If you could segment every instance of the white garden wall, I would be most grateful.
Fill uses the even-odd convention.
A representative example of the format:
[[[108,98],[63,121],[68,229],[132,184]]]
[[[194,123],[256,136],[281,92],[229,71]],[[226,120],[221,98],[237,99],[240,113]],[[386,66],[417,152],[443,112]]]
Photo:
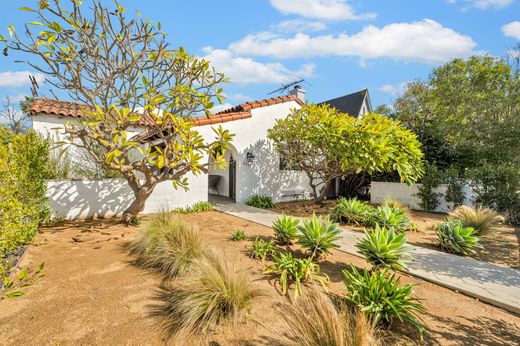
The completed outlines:
[[[420,198],[415,195],[418,193],[418,187],[422,184],[417,184],[410,186],[403,183],[385,182],[371,182],[371,204],[383,204],[386,198],[391,197],[397,200],[407,207],[414,210],[423,210],[420,206]],[[435,189],[435,192],[443,194],[439,199],[439,206],[433,211],[440,212],[447,212],[453,210],[453,205],[445,201],[444,197],[447,187],[446,185],[442,185]],[[464,205],[473,206],[472,202],[475,196],[471,187],[465,185],[464,189],[465,197]]]
[[[123,179],[108,179],[97,181],[82,180],[74,181],[65,181],[51,180],[47,182],[47,191],[48,203],[57,216],[70,220],[74,219],[108,217],[120,215],[130,204],[133,200],[133,192]],[[189,174],[190,190],[185,192],[183,189],[175,190],[169,181],[161,183],[157,186],[147,202],[143,214],[156,213],[164,209],[170,209],[191,205],[199,201],[207,201],[207,175],[194,176]]]

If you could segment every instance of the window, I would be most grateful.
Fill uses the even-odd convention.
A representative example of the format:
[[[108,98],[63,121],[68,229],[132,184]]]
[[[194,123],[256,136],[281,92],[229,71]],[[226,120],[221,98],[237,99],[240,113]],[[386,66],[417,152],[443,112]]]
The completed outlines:
[[[283,156],[281,155],[279,159],[279,170],[282,171],[297,171],[298,169],[289,164],[288,160]]]

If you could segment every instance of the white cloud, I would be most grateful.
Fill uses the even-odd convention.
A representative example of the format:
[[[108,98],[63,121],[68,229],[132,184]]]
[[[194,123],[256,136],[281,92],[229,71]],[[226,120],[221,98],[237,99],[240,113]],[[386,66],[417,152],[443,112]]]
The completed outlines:
[[[249,102],[254,100],[252,97],[244,95],[237,93],[225,93],[223,96],[228,100],[240,102]]]
[[[401,83],[393,85],[394,84],[386,84],[380,87],[379,90],[386,93],[391,95],[392,97],[396,97],[400,95],[404,92],[409,81],[406,81]]]
[[[34,73],[27,71],[5,71],[0,73],[0,87],[16,88],[30,85],[29,75],[33,75],[36,79],[39,84],[43,83],[45,79],[45,75],[41,73]]]
[[[219,104],[214,106],[210,111],[210,112],[214,114],[233,107],[233,105],[229,103],[222,103],[224,104]]]
[[[293,37],[287,38],[268,32],[264,32],[247,36],[243,39],[230,45],[229,49],[238,54],[276,57],[281,58],[328,56],[356,56],[363,60],[384,57],[403,60],[411,60],[431,62],[444,62],[456,57],[462,57],[474,54],[475,43],[471,37],[460,34],[430,19],[425,19],[419,22],[390,24],[381,28],[371,25],[366,27],[358,33],[351,35],[344,33],[337,35],[310,36],[306,34],[299,33]]]
[[[502,32],[507,36],[520,40],[520,21],[515,21],[508,24],[507,24],[502,27]]]
[[[477,8],[482,10],[493,9],[499,9],[504,8],[510,5],[514,0],[447,0],[448,3],[453,4],[462,2],[468,5],[462,8],[464,10],[468,10],[468,7],[472,7]]]
[[[279,83],[287,82],[289,80],[294,79],[294,76],[301,77],[307,77],[313,75],[315,64],[303,64],[300,69],[295,71],[290,70],[280,63],[262,63],[249,58],[235,56],[231,51],[222,49],[216,49],[209,47],[203,49],[205,54],[204,58],[210,61],[215,68],[231,79],[231,82],[246,84]]]
[[[18,104],[17,103],[23,100],[25,100],[25,97],[29,95],[25,93],[20,93],[13,96],[9,95],[0,98],[0,103],[7,103],[8,99],[12,104],[14,103]]]
[[[324,30],[328,27],[326,24],[318,21],[310,21],[302,19],[295,19],[293,20],[288,20],[282,21],[272,26],[274,30],[287,33],[293,32],[297,32],[318,31]]]
[[[356,14],[352,6],[347,3],[346,0],[271,0],[272,6],[285,14],[297,14],[309,18],[314,18],[326,20],[347,20],[368,19],[373,18],[377,15],[373,13]]]

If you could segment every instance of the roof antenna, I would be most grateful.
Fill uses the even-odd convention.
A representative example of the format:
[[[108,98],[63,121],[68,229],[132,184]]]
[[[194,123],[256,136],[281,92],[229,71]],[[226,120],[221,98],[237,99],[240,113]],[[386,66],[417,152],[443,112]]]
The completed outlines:
[[[267,94],[269,95],[274,94],[279,92],[281,93],[286,91],[291,87],[295,85],[297,85],[305,81],[304,79],[300,79],[286,84],[282,84],[282,85],[280,88],[269,93]]]
[[[36,79],[33,75],[29,75],[29,77],[31,84],[31,89],[32,97],[37,98],[38,96],[38,92],[39,86]]]

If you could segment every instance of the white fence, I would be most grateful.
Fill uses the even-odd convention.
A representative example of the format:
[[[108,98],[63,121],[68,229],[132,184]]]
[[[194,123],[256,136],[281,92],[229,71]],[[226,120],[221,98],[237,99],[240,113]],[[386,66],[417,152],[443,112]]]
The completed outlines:
[[[64,181],[52,180],[47,181],[47,195],[49,205],[56,215],[70,220],[74,219],[108,217],[119,215],[130,205],[134,198],[132,190],[123,179],[109,179],[97,181],[84,180],[72,181],[68,180]],[[193,176],[188,177],[190,184],[190,190],[186,192],[182,189],[176,190],[169,181],[160,183],[147,201],[143,214],[156,213],[163,209],[171,209],[191,205],[199,201],[208,201],[207,175]]]
[[[371,203],[376,204],[382,204],[386,198],[391,197],[397,200],[407,207],[414,210],[423,210],[420,206],[420,198],[415,195],[418,193],[418,187],[422,184],[417,184],[410,186],[403,183],[385,182],[371,182]],[[445,200],[444,196],[447,189],[447,185],[441,185],[433,191],[442,194],[439,198],[439,206],[433,211],[440,212],[447,212],[453,210],[453,205]],[[465,199],[463,204],[469,206],[473,206],[472,202],[474,197],[473,191],[470,186],[465,186],[464,189]]]

